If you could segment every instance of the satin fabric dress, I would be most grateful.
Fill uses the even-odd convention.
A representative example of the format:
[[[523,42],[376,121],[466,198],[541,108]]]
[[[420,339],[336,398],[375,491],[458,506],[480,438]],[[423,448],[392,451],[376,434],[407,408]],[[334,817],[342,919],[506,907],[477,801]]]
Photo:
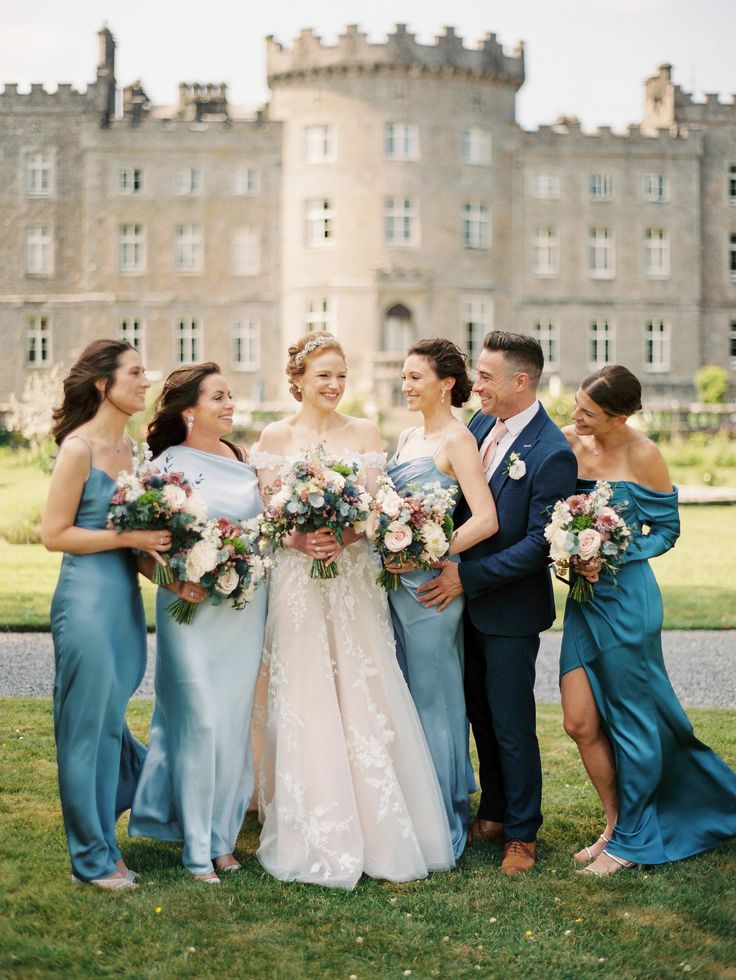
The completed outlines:
[[[51,628],[55,653],[54,716],[61,804],[74,876],[87,882],[117,873],[115,862],[122,858],[115,839],[115,819],[131,806],[145,750],[132,736],[125,722],[126,705],[144,677],[147,656],[145,620],[135,558],[128,548],[89,554],[64,554],[51,608]],[[104,471],[91,465],[75,520],[75,526],[88,529],[105,529],[110,501],[117,482]]]
[[[254,693],[262,652],[267,605],[267,583],[262,583],[245,609],[237,610],[226,601],[214,606],[208,598],[201,602],[190,625],[176,623],[167,610],[179,597],[167,589],[159,588],[156,607],[157,645],[155,681],[156,701],[151,723],[148,752],[131,813],[129,832],[131,837],[150,837],[183,843],[182,862],[193,875],[213,871],[212,858],[233,852],[248,804],[255,790],[250,728]],[[182,472],[194,484],[207,505],[208,518],[247,519],[263,511],[255,470],[248,464],[181,446],[173,446],[153,462],[163,469]]]
[[[456,597],[443,612],[424,607],[418,600],[417,588],[438,575],[435,570],[419,570],[400,575],[401,588],[388,592],[399,661],[423,726],[439,782],[450,827],[455,858],[460,858],[466,843],[470,808],[468,794],[475,789],[469,758],[469,740],[463,684],[463,596]],[[399,462],[395,455],[388,464],[387,473],[400,493],[413,486],[422,488],[431,483],[439,483],[445,489],[458,487],[457,482],[438,468],[434,455]]]
[[[637,863],[658,864],[683,858],[713,848],[736,834],[736,774],[710,749],[696,738],[690,723],[673,690],[664,663],[661,644],[662,597],[648,560],[672,548],[679,535],[677,492],[655,492],[631,481],[612,482],[614,504],[623,504],[622,515],[635,530],[624,563],[614,580],[604,573],[594,587],[594,598],[587,603],[567,602],[561,653],[561,675],[580,666],[585,670],[615,758],[620,812],[607,852],[617,857]],[[595,481],[579,480],[579,492],[591,491]],[[641,533],[642,524],[650,527],[648,536]]]
[[[258,802],[263,824],[257,859],[275,878],[353,889],[363,873],[378,879],[406,881],[425,877],[429,871],[450,869],[454,862],[447,819],[432,761],[417,713],[397,662],[387,598],[375,581],[381,567],[369,543],[364,538],[345,548],[337,560],[339,576],[327,581],[310,578],[311,558],[291,548],[279,552],[272,579],[262,674],[267,688]],[[290,466],[285,458],[253,453],[253,464],[271,470]],[[382,466],[386,457],[373,453],[357,457],[365,469]],[[345,454],[351,463],[357,456]]]

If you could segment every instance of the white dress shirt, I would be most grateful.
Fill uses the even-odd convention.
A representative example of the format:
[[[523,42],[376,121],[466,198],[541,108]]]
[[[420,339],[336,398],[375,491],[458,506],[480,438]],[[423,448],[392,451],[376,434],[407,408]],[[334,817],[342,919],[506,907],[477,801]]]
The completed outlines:
[[[508,430],[499,441],[496,446],[495,451],[484,471],[485,477],[488,482],[503,459],[508,450],[520,433],[536,415],[541,404],[536,399],[532,404],[521,412],[515,415],[503,420]],[[480,447],[480,453],[482,458],[486,444],[491,438],[492,429],[484,440]]]

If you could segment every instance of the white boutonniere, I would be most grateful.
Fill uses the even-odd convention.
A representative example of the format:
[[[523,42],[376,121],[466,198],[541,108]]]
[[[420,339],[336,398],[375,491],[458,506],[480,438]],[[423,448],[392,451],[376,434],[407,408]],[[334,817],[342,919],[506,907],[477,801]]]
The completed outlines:
[[[525,476],[526,472],[526,467],[525,463],[520,457],[519,452],[512,452],[508,458],[504,472],[508,476],[514,480],[518,480]]]

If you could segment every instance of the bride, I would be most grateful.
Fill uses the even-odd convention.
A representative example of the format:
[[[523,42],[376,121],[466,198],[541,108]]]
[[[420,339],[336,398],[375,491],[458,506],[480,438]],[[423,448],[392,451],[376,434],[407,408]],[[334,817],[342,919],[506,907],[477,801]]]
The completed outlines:
[[[257,859],[276,878],[353,889],[363,872],[375,878],[404,881],[425,877],[432,870],[449,870],[454,864],[450,834],[438,781],[416,711],[397,663],[387,598],[375,582],[379,567],[368,542],[351,529],[344,533],[341,546],[330,530],[291,534],[272,574],[263,670],[269,678],[259,786],[259,806],[264,819]],[[368,490],[374,493],[379,470],[385,460],[373,422],[336,413],[345,388],[346,362],[341,346],[329,332],[310,333],[290,347],[287,369],[291,393],[301,406],[294,416],[267,426],[250,461],[258,468],[264,494],[277,482],[280,471],[298,454],[321,443],[328,453],[359,462]],[[340,574],[330,581],[309,578],[313,558],[336,562]]]

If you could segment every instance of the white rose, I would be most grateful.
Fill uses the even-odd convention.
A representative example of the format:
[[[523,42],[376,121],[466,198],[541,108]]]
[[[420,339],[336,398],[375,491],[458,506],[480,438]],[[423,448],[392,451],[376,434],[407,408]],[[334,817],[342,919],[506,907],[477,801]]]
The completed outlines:
[[[187,513],[193,516],[195,523],[202,524],[207,520],[207,508],[204,500],[200,494],[195,491],[190,494],[186,499],[184,508]]]
[[[184,490],[180,487],[173,484],[167,484],[163,489],[162,494],[168,506],[174,511],[181,511],[185,506],[188,499]]]
[[[578,555],[581,560],[586,561],[592,558],[598,554],[601,544],[601,534],[596,530],[592,528],[588,528],[581,531],[578,537]]]
[[[448,551],[448,543],[442,528],[436,523],[428,520],[423,526],[421,530],[421,537],[424,542],[426,552],[431,560],[436,560],[442,557]]]
[[[412,542],[412,533],[408,526],[398,521],[395,521],[388,525],[384,538],[384,544],[387,549],[394,553],[398,553],[408,547]]]
[[[511,463],[508,470],[508,476],[514,480],[520,480],[526,473],[526,466],[523,460],[519,459]]]
[[[327,469],[324,475],[326,484],[327,484],[341,491],[345,485],[345,478],[340,474],[331,469]]]
[[[402,506],[402,499],[394,490],[388,489],[379,491],[376,499],[381,511],[389,517],[394,518],[398,517]]]
[[[575,541],[574,535],[562,528],[556,528],[549,538],[550,546],[550,556],[553,561],[569,561],[571,557]]]
[[[226,596],[231,594],[235,589],[239,582],[239,576],[235,568],[229,567],[223,573],[218,576],[216,583],[216,590],[221,594]]]
[[[186,576],[189,581],[198,582],[205,573],[213,570],[218,563],[219,549],[209,541],[201,540],[196,543],[188,553],[186,563]]]

